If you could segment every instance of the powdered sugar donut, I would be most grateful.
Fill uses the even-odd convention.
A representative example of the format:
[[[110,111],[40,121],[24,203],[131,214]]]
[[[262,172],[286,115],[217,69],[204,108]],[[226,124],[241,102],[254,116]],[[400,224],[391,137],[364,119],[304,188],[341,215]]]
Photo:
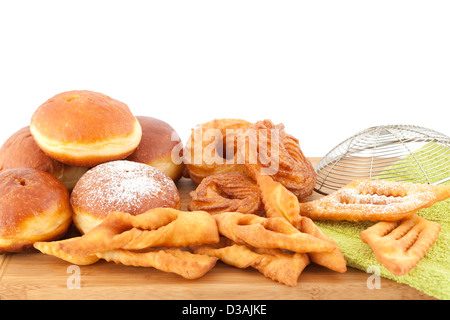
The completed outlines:
[[[179,192],[174,182],[160,170],[145,164],[123,160],[104,163],[93,168],[83,175],[76,185],[71,195],[71,203],[74,213],[73,222],[80,232],[85,233],[99,224],[109,213],[118,211],[136,215],[143,213],[153,208],[166,207],[180,209],[181,203]]]

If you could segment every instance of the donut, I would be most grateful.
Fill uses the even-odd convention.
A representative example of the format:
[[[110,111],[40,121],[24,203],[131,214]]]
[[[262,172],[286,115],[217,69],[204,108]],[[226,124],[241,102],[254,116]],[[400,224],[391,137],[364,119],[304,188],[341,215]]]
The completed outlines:
[[[173,180],[157,168],[141,163],[125,160],[119,160],[101,164],[91,169],[84,174],[73,189],[70,200],[74,213],[74,224],[81,233],[86,233],[99,224],[112,212],[122,212],[137,215],[154,208],[166,207],[180,209],[181,201],[178,190]]]
[[[133,115],[126,104],[100,93],[85,90],[64,92],[56,95],[42,104],[31,117],[30,130],[36,142],[45,153],[56,160],[69,165],[92,167],[104,162],[123,159],[130,155],[137,147],[141,139],[142,131],[138,121]]]
[[[60,180],[66,187],[69,191],[72,190],[78,180],[89,168],[67,165],[59,162],[51,158],[42,151],[36,143],[31,134],[29,126],[27,126],[19,130],[8,138],[0,148],[0,171],[2,170],[20,168],[30,168],[48,172]]]
[[[188,176],[197,186],[207,176],[232,172],[238,172],[243,174],[247,174],[244,163],[239,163],[237,150],[236,135],[240,130],[247,130],[251,123],[241,119],[216,119],[197,126],[193,129],[184,149],[183,154]]]
[[[141,141],[134,153],[131,154],[126,160],[142,163],[155,167],[159,169],[169,176],[172,180],[177,181],[181,178],[184,168],[184,164],[180,156],[180,152],[183,149],[182,142],[176,131],[167,123],[161,120],[155,118],[142,116],[136,116],[142,128],[142,136]]]
[[[11,252],[25,252],[33,250],[33,243],[39,241],[46,241],[58,239],[64,236],[72,222],[72,211],[70,206],[68,190],[61,182],[50,174],[36,169],[28,168],[19,168],[0,171],[0,253]]]

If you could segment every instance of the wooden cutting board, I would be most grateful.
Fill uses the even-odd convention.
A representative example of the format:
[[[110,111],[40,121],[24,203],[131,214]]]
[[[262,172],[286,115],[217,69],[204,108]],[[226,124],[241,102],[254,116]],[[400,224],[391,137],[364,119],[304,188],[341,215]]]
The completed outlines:
[[[177,275],[163,272],[152,268],[129,267],[101,261],[89,266],[74,266],[57,258],[39,253],[0,255],[0,299],[153,299],[188,300],[208,299],[213,300],[243,300],[344,299],[435,299],[411,287],[381,277],[378,289],[370,289],[367,284],[373,283],[370,274],[351,268],[344,274],[337,273],[316,265],[309,264],[300,276],[296,287],[285,286],[266,278],[253,268],[239,269],[218,262],[216,266],[202,278],[194,280],[187,280]],[[182,179],[177,183],[182,199],[182,209],[186,209],[189,198],[188,192],[195,188],[190,179]],[[314,166],[320,158],[311,158]],[[320,197],[316,192],[310,200]]]

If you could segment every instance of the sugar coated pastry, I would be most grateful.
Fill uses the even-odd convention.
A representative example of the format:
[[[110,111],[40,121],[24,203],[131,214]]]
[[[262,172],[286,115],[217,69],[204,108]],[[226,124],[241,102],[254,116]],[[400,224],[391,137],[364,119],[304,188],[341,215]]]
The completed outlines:
[[[316,200],[301,204],[300,215],[309,217],[314,220],[336,220],[359,221],[397,221],[408,217],[421,209],[429,207],[437,202],[442,201],[450,197],[450,185],[433,185],[376,179],[357,179],[329,195]]]
[[[136,116],[142,128],[142,138],[137,150],[126,159],[127,160],[148,164],[159,169],[169,176],[172,180],[176,181],[181,178],[184,167],[180,153],[183,149],[181,140],[176,131],[167,123],[161,120],[155,118],[142,116]]]
[[[41,170],[49,173],[58,178],[70,191],[74,187],[79,178],[86,172],[88,168],[68,165],[64,164],[53,159],[47,155],[39,148],[31,134],[29,126],[27,126],[19,130],[8,138],[4,143],[0,149],[0,170],[19,168],[29,168]]]
[[[58,239],[64,236],[72,222],[72,212],[70,207],[68,191],[62,183],[50,174],[39,170],[27,168],[4,170],[0,172],[0,253],[9,252],[23,252],[33,249],[33,244],[38,241],[45,241]]]
[[[31,119],[30,130],[36,142],[43,151],[56,160],[71,165],[92,167],[104,162],[123,159],[134,152],[141,140],[142,130],[138,121],[133,115],[126,104],[100,93],[85,90],[83,91],[69,91],[58,94],[45,102],[36,110]]]
[[[84,234],[102,222],[110,213],[118,211],[135,215],[141,214],[153,208],[165,207],[179,209],[181,205],[180,195],[174,181],[160,170],[145,164],[124,160],[119,160],[105,163],[90,169],[77,183],[71,195],[71,202],[74,213],[74,225]]]

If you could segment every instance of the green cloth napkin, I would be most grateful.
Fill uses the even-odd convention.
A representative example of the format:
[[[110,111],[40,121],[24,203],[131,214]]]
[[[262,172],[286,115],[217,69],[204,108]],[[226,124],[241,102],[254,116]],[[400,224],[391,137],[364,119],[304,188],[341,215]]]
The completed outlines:
[[[429,208],[423,209],[417,212],[418,215],[430,220],[437,222],[442,226],[438,238],[422,260],[408,274],[398,277],[394,276],[378,261],[369,245],[364,243],[359,236],[359,233],[375,223],[372,222],[325,221],[315,221],[321,230],[327,235],[333,238],[338,244],[342,252],[345,256],[348,266],[368,272],[367,271],[370,266],[378,266],[382,277],[406,284],[436,298],[446,300],[450,300],[450,199],[437,203]],[[450,153],[448,148],[441,147],[441,154],[438,161],[443,164],[442,175],[437,175],[433,181],[438,181],[447,177],[449,173],[445,173],[450,165]],[[422,160],[436,156],[435,152],[437,148],[433,148],[433,155],[429,155],[430,143],[420,149],[414,156]],[[421,166],[426,172],[432,169],[436,162],[431,162]],[[405,158],[387,170],[395,169],[396,165],[400,167]],[[450,184],[449,180],[442,184]]]

